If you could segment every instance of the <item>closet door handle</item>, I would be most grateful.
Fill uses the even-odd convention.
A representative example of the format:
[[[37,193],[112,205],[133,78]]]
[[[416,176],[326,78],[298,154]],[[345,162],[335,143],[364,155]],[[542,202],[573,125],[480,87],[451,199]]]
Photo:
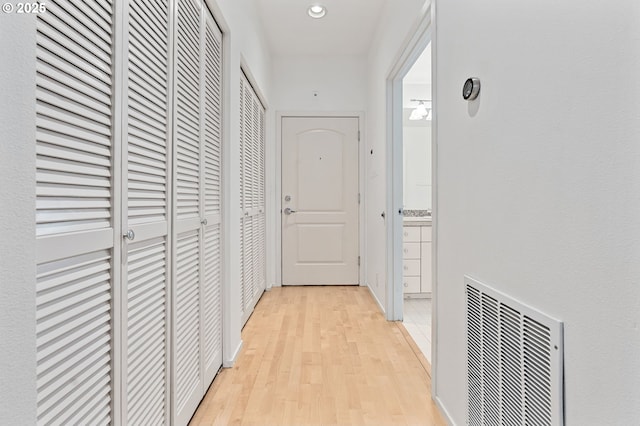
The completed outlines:
[[[206,226],[208,222],[206,218],[205,218],[201,220],[201,224]]]
[[[135,238],[135,232],[131,229],[130,229],[126,232],[128,233],[123,234],[123,236],[124,238],[130,240],[128,241],[133,241]]]

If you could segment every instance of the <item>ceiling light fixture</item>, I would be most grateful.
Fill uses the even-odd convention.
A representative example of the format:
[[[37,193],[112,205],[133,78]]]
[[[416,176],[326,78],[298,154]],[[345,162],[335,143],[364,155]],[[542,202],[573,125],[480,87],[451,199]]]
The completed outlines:
[[[308,9],[308,15],[313,18],[318,19],[323,18],[326,14],[327,10],[324,6],[317,4],[313,4],[315,5],[311,5]]]
[[[409,119],[413,121],[418,120],[426,119],[427,120],[431,120],[431,100],[411,99],[411,102],[419,102],[419,104],[411,113]],[[425,106],[425,103],[429,103],[429,107]]]

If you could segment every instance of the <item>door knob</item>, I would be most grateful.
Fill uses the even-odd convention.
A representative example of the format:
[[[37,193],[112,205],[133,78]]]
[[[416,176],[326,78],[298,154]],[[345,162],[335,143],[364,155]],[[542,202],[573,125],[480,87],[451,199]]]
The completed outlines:
[[[135,234],[133,230],[131,229],[130,229],[126,232],[128,233],[123,234],[123,237],[131,241],[133,241],[135,238]]]
[[[284,214],[289,215],[293,213],[296,213],[296,211],[291,209],[291,208],[288,207],[284,209]]]
[[[208,222],[209,221],[205,218],[204,217],[201,221],[201,224],[206,226]]]

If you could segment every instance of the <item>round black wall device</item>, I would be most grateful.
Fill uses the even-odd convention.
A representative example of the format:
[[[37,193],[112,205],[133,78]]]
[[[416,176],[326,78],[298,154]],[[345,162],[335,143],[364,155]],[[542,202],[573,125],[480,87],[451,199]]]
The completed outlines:
[[[475,77],[471,77],[466,80],[463,87],[462,94],[464,99],[469,101],[474,100],[478,97],[480,90],[480,80]]]

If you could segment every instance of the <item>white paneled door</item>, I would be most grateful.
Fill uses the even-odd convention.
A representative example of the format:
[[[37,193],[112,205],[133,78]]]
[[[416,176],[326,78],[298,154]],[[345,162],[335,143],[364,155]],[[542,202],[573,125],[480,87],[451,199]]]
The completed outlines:
[[[351,117],[282,117],[282,273],[283,285],[330,285],[359,284],[359,193],[358,151],[359,139],[359,119]]]

